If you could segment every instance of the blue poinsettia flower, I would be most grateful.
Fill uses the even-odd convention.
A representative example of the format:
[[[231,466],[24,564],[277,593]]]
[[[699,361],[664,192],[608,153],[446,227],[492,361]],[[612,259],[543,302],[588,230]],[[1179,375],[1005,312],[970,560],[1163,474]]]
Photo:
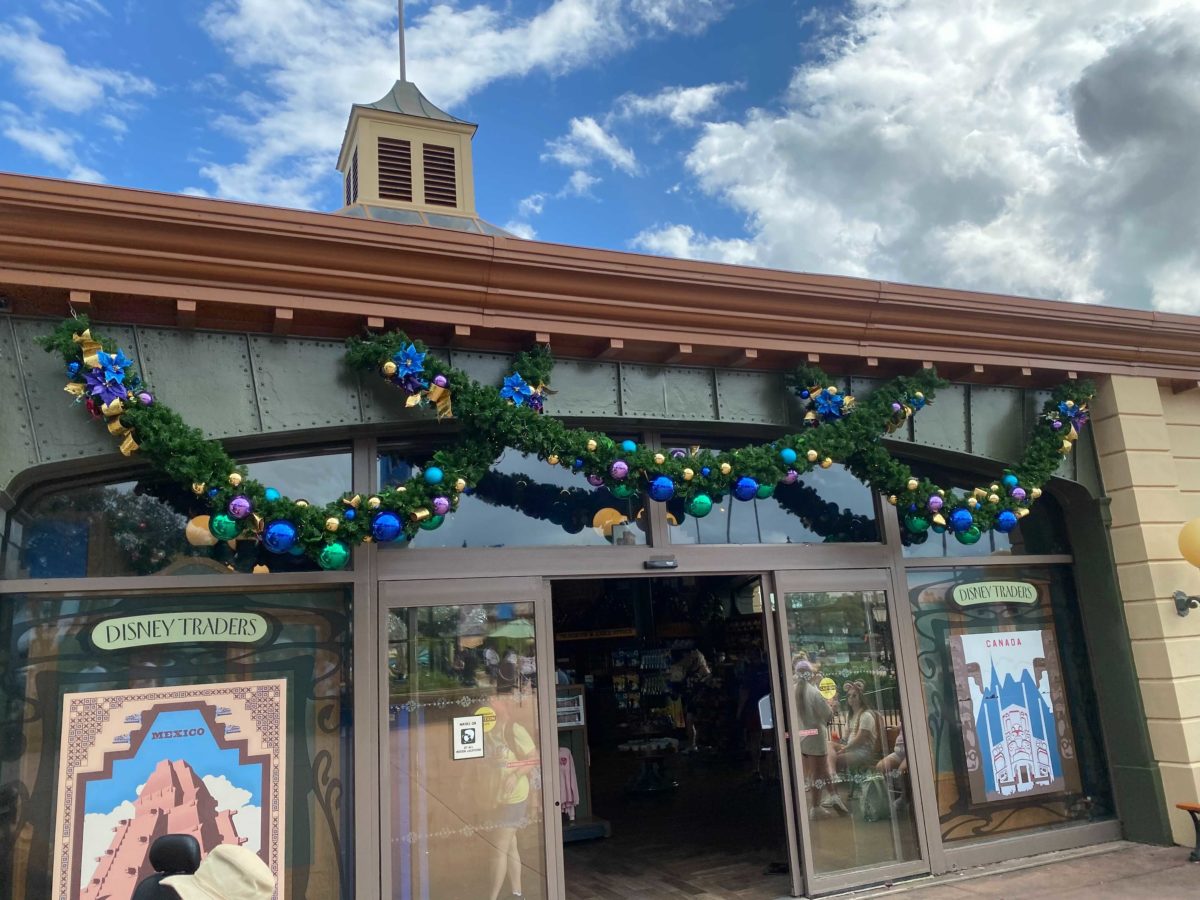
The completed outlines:
[[[828,420],[835,420],[841,418],[845,401],[844,397],[839,393],[832,394],[825,390],[815,395],[814,400],[815,409],[822,418]]]
[[[1060,416],[1065,420],[1070,422],[1077,431],[1081,430],[1086,424],[1088,420],[1088,412],[1086,407],[1072,403],[1069,407],[1066,401],[1061,401],[1058,408]]]
[[[523,406],[532,396],[533,390],[518,372],[514,374],[506,377],[500,393],[501,397],[511,402],[517,406]]]
[[[97,354],[97,361],[106,381],[112,384],[124,384],[125,370],[132,365],[132,360],[125,356],[119,349],[115,354],[110,354],[100,350]]]
[[[426,353],[418,351],[414,344],[410,343],[393,356],[392,361],[397,365],[397,375],[403,377],[417,375],[423,371]]]

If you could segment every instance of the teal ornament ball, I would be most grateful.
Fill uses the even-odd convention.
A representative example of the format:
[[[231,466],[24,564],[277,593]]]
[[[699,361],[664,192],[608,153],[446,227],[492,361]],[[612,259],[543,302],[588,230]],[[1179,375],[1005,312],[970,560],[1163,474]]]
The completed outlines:
[[[771,484],[760,484],[757,489],[755,496],[759,499],[769,499],[774,493],[775,489],[775,485]]]
[[[687,500],[686,511],[688,514],[697,518],[702,518],[706,516],[711,512],[713,504],[712,498],[706,494],[699,494]]]
[[[339,570],[345,567],[350,559],[350,549],[343,541],[334,541],[324,544],[318,555],[318,563],[322,569],[331,570]]]
[[[913,534],[923,534],[928,531],[930,524],[928,520],[924,516],[918,515],[910,515],[905,518],[904,522],[906,530]]]
[[[437,484],[441,483],[444,477],[443,471],[438,466],[430,466],[425,469],[423,473],[424,481],[428,484]]]
[[[1010,490],[1018,485],[1018,477],[1011,473],[1009,473],[1004,475],[1002,482],[1006,488]]]
[[[263,543],[271,553],[281,554],[290,551],[295,544],[297,533],[295,525],[287,520],[277,520],[269,523],[263,533]]]
[[[231,516],[224,512],[211,516],[209,525],[210,531],[218,540],[226,541],[235,539],[241,531],[241,524]]]
[[[443,524],[445,517],[442,515],[434,515],[422,521],[419,526],[422,530],[431,531],[435,530]]]
[[[272,487],[267,487],[264,492],[264,497],[266,501],[271,502],[277,501],[281,499],[281,495],[279,491]]]
[[[955,533],[955,538],[961,543],[965,545],[972,545],[976,543],[980,540],[982,533],[978,526],[972,524],[967,530]]]
[[[627,499],[634,495],[635,491],[633,487],[626,483],[619,483],[609,487],[609,491],[616,499]]]
[[[621,449],[627,453],[632,453],[636,451],[637,447],[636,443],[631,440],[624,440],[621,444]]]
[[[795,463],[797,459],[797,454],[795,450],[791,448],[783,448],[780,452],[780,457],[784,464],[789,466]]]
[[[651,498],[659,502],[664,502],[671,499],[675,491],[675,485],[670,477],[660,475],[652,479],[649,485],[648,492]]]

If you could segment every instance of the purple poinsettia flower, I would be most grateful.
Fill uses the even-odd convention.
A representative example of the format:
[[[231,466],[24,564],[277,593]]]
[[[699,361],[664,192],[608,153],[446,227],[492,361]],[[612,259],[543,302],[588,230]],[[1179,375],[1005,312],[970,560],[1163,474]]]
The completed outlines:
[[[85,375],[85,381],[89,394],[101,403],[109,403],[118,399],[125,399],[128,393],[123,384],[108,380],[105,369],[97,368]]]
[[[544,394],[540,391],[534,390],[529,397],[527,401],[527,405],[536,412],[540,413],[544,412]]]
[[[398,372],[393,378],[393,383],[402,388],[409,394],[416,394],[427,387],[427,383],[416,374],[401,374]]]

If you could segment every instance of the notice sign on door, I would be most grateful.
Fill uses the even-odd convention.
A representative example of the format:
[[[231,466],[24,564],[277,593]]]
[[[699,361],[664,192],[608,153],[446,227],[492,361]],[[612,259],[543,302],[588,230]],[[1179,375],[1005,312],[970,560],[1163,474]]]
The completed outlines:
[[[453,760],[480,758],[484,757],[484,730],[483,715],[457,717],[452,720],[453,739]]]

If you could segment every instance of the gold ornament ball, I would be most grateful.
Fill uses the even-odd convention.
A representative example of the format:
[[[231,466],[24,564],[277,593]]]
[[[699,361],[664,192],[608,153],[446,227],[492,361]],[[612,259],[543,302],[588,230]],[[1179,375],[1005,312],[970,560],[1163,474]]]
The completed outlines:
[[[381,369],[384,375],[390,377],[395,375],[398,368],[395,362],[389,360],[382,365]]]
[[[192,490],[195,495],[199,496],[204,494],[206,488],[206,484],[202,482],[192,483]]]
[[[820,463],[821,468],[826,469],[830,468],[833,464],[833,460],[827,456],[826,458],[822,459]]]
[[[838,388],[832,385],[827,388],[827,392],[831,395],[836,395],[838,392]]]
[[[336,532],[340,526],[340,520],[336,517],[328,517],[325,522],[325,529],[330,532]]]
[[[298,499],[294,501],[294,505],[299,508],[307,508],[309,505],[308,501],[303,499]]]
[[[456,491],[461,492],[466,488],[467,484],[465,479],[460,478],[455,481],[454,486]]]
[[[557,466],[559,463],[559,458],[557,454],[552,454],[547,457],[547,463],[553,466]]]
[[[942,497],[943,499],[945,496],[945,491],[942,489],[938,489],[937,492],[938,496]]]
[[[1073,408],[1075,404],[1074,405],[1074,401],[1068,399],[1068,400],[1065,401],[1065,406],[1068,408]]]
[[[593,452],[597,449],[598,443],[593,439],[589,439],[586,444],[586,448],[588,452]]]
[[[243,478],[241,474],[233,471],[228,477],[228,483],[235,487],[241,485]]]
[[[967,501],[968,507],[973,509],[977,507],[979,501],[974,497],[970,497]]]
[[[989,494],[987,499],[989,503],[994,504],[998,503],[1000,499],[998,495],[994,493]]]
[[[888,498],[888,503],[894,506],[898,504],[898,499],[896,495],[890,495]]]
[[[924,398],[924,393],[919,391],[914,393],[914,399],[920,399]]]
[[[732,466],[728,462],[724,462],[720,464],[719,469],[722,475],[729,475],[732,470]]]
[[[1042,494],[1042,489],[1035,487],[1030,492],[1030,496],[1032,500],[1036,500],[1040,498]]]
[[[917,490],[919,486],[919,482],[916,478],[911,478],[906,482],[906,487],[908,491],[913,492]]]
[[[806,459],[811,463],[817,462],[819,455],[817,451],[811,449],[806,452]]]
[[[989,490],[992,494],[998,492],[1000,489],[998,484],[992,484],[989,486]]]
[[[381,501],[379,497],[370,497],[367,502],[368,508],[372,509],[376,509],[380,507]]]
[[[657,453],[654,457],[654,461],[656,465],[662,465],[665,461],[665,457],[662,453]]]
[[[684,468],[682,474],[685,481],[691,481],[694,477],[694,471],[690,468]]]

